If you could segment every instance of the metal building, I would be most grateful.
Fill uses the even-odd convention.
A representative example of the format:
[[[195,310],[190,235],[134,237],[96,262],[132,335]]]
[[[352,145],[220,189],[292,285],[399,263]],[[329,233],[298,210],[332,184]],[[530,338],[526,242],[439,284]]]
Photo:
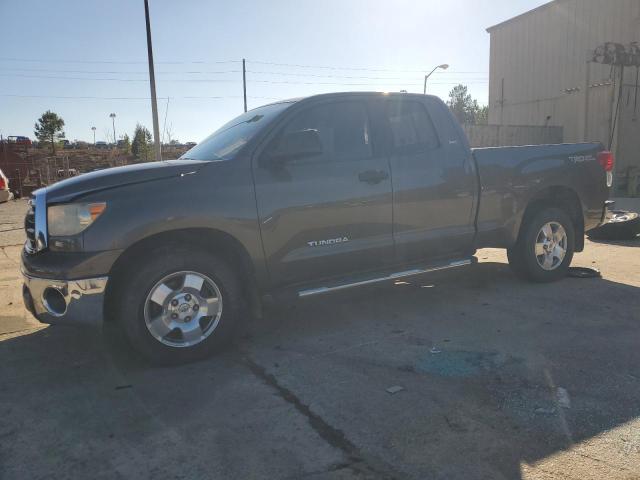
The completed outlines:
[[[640,87],[639,82],[640,60],[640,0],[556,0],[487,29],[490,39],[489,123],[500,125],[555,125],[564,127],[564,142],[600,141],[616,153],[616,189],[621,193],[634,193],[640,172]]]

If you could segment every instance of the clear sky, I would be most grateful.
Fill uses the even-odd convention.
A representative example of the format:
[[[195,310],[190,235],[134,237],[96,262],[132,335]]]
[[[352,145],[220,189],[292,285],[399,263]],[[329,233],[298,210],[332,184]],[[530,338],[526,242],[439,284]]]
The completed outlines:
[[[465,83],[479,103],[486,104],[488,93],[489,37],[484,29],[547,2],[543,0],[384,0],[270,0],[260,1],[150,0],[151,17],[161,131],[166,122],[173,137],[183,142],[199,141],[227,120],[243,112],[241,58],[246,58],[249,109],[279,99],[335,91],[360,90],[421,92],[424,72],[443,62],[451,65],[448,71],[437,71],[429,80],[428,92],[445,98],[455,83]],[[33,123],[47,108],[63,116],[67,138],[92,141],[91,127],[96,126],[96,140],[109,140],[113,137],[110,113],[115,113],[116,133],[119,138],[125,132],[131,135],[137,121],[152,129],[147,66],[143,0],[0,0],[0,133],[4,135],[26,135],[33,138]]]

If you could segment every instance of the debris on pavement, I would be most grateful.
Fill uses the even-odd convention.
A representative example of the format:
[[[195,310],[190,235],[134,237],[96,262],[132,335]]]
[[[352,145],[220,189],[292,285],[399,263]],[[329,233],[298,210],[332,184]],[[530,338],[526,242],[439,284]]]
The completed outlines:
[[[397,386],[392,386],[386,389],[387,392],[392,395],[404,390],[405,390],[404,387],[396,385]]]
[[[433,354],[437,354],[441,353],[441,350],[439,349],[435,346],[434,346],[430,349],[430,353]]]
[[[568,409],[570,408],[570,399],[567,390],[561,387],[558,387],[556,391],[556,399],[560,407]]]
[[[608,222],[587,232],[587,236],[591,239],[595,240],[610,241],[632,240],[637,239],[640,232],[640,215],[636,212],[621,210],[611,210],[612,217]]]
[[[546,415],[551,415],[555,414],[556,410],[556,409],[552,407],[550,408],[545,408],[539,407],[541,408],[536,408],[534,411],[535,414]]]
[[[601,278],[602,275],[599,269],[592,267],[570,267],[568,274],[570,277],[577,278]]]
[[[481,351],[449,350],[441,351],[432,349],[429,354],[419,359],[415,365],[417,371],[424,373],[434,374],[446,377],[464,377],[483,374],[496,371],[508,364],[514,366],[522,363],[522,359],[510,356],[500,352],[490,351],[491,352]],[[433,354],[438,352],[438,356]]]

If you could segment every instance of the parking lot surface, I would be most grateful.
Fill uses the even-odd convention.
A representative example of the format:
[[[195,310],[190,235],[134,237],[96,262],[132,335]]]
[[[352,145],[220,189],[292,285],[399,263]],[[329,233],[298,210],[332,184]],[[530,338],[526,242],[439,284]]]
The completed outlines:
[[[513,277],[500,250],[481,250],[477,266],[323,297],[267,310],[263,319],[249,322],[237,343],[213,359],[173,368],[153,368],[117,342],[117,334],[40,325],[22,307],[19,265],[25,201],[15,201],[0,206],[0,479],[80,478],[290,479],[521,479],[640,479],[640,241],[611,244],[587,242],[586,250],[575,257],[574,265],[599,267],[602,279],[568,278],[555,284],[527,284]]]

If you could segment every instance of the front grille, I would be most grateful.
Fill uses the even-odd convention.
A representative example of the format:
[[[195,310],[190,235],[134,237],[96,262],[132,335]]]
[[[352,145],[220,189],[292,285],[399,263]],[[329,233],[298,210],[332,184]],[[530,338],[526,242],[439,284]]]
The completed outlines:
[[[25,224],[24,222],[26,236],[27,240],[25,246],[28,253],[35,253],[37,249],[36,236],[36,226],[35,217],[36,203],[33,198],[29,200],[28,205],[29,208],[25,217]]]

